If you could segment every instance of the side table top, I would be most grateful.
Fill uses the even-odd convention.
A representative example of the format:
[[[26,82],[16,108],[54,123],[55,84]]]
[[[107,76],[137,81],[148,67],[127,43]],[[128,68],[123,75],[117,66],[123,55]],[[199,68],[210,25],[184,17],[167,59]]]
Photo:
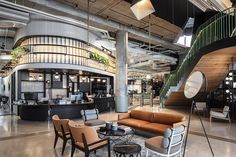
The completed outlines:
[[[141,151],[141,147],[140,145],[136,143],[131,142],[129,143],[122,143],[116,144],[113,146],[113,150],[118,153],[125,154],[130,154],[139,153]]]

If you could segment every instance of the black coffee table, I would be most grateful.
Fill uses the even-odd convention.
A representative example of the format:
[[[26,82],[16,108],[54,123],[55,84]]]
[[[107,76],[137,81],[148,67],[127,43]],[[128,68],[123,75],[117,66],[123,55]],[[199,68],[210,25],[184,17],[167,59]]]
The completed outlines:
[[[122,130],[116,129],[118,130],[113,130],[109,129],[109,130],[105,127],[100,127],[97,131],[97,132],[100,136],[101,138],[106,137],[104,136],[109,137],[110,137],[111,141],[112,142],[116,143],[119,142],[123,142],[121,143],[128,142],[132,139],[133,136],[135,131],[132,128],[131,131],[126,132]],[[103,137],[101,137],[102,135]]]
[[[113,146],[113,150],[115,154],[116,157],[126,157],[126,155],[128,155],[127,157],[135,157],[133,156],[139,157],[137,156],[141,157],[141,146],[138,144],[130,142],[131,143],[124,143],[116,144]]]

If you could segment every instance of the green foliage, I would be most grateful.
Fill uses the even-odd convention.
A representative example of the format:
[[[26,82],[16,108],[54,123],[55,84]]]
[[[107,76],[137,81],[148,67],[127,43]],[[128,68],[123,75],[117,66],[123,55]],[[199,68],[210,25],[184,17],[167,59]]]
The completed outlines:
[[[22,55],[26,54],[27,51],[28,53],[28,49],[24,47],[18,47],[14,49],[13,50],[11,53],[12,57],[12,61],[13,63],[17,63],[18,57],[19,59]]]
[[[109,66],[109,59],[106,58],[95,52],[90,52],[90,58],[94,60],[100,62],[98,63],[102,63],[106,66]]]

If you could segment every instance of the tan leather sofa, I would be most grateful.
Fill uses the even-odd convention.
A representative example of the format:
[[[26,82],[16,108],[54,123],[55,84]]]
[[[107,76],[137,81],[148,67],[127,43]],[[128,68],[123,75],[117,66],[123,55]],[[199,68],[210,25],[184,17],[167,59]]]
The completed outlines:
[[[118,125],[123,125],[131,127],[135,129],[141,130],[153,133],[162,134],[164,133],[167,128],[171,128],[177,123],[185,121],[185,116],[184,116],[180,114],[174,114],[158,112],[152,112],[137,110],[133,110],[129,113],[123,113],[119,115],[118,116],[118,122],[117,120]]]

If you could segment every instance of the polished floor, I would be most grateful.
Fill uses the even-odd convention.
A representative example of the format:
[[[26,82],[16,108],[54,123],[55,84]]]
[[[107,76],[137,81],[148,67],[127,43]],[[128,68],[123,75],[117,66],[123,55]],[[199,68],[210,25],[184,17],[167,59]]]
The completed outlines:
[[[8,116],[0,116],[0,151],[1,157],[57,157],[61,156],[61,147],[62,143],[59,140],[56,150],[53,149],[53,140],[54,136],[53,129],[52,125],[50,121],[46,122],[35,122],[23,121],[18,118],[20,117],[7,115]],[[208,118],[203,118],[203,122],[210,140],[214,152],[216,157],[234,157],[236,153],[236,123],[229,123],[225,121],[218,121],[216,120],[210,123]],[[199,120],[196,116],[193,116],[190,127],[190,132],[187,144],[186,157],[211,157],[210,151]],[[134,108],[139,109],[152,111],[159,112],[168,112],[177,113],[179,112],[187,116],[186,111],[169,110],[167,109],[160,110],[158,107],[153,107],[146,106]],[[117,120],[117,113],[112,112],[110,113],[101,114],[100,118],[108,121],[112,121]],[[66,148],[65,153],[63,156],[68,157],[70,156],[70,144],[68,144]],[[77,151],[74,157],[82,157],[84,153]],[[104,156],[104,153],[98,151],[97,154],[98,157]],[[83,123],[82,120],[78,119],[78,123]]]

